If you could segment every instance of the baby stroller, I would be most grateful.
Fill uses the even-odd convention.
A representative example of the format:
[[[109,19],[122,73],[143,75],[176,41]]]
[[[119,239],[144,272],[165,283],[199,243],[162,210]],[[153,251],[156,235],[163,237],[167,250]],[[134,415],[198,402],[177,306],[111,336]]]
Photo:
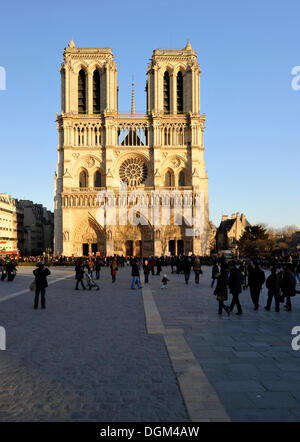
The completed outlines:
[[[92,288],[96,288],[98,290],[100,289],[97,283],[96,284],[92,277],[89,273],[86,273],[86,282],[88,286],[89,290],[92,290]]]

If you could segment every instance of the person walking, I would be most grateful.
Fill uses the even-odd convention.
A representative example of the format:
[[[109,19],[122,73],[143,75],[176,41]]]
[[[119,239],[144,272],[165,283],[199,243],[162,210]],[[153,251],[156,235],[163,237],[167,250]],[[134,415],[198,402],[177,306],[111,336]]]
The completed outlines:
[[[140,283],[140,272],[138,264],[136,259],[135,259],[132,264],[132,270],[131,275],[132,273],[132,278],[131,289],[135,290],[135,286],[136,284],[138,285],[138,289],[142,288],[142,287]]]
[[[263,285],[265,281],[265,275],[263,269],[262,271],[258,263],[259,262],[252,263],[254,262],[251,262],[248,269],[248,283],[250,291],[251,298],[254,306],[254,310],[258,310],[259,306],[259,299],[261,290]]]
[[[243,312],[242,313],[242,308],[239,299],[239,294],[241,293],[242,289],[242,275],[240,271],[236,266],[234,263],[230,272],[229,281],[229,285],[230,291],[232,294],[232,300],[231,304],[229,308],[231,313],[233,310],[235,305],[237,308],[237,315],[241,315]]]
[[[191,269],[191,263],[189,258],[187,257],[186,256],[183,262],[183,266],[185,281],[185,282],[187,285],[189,280]]]
[[[4,260],[0,258],[0,266],[1,276],[1,280],[2,282],[5,278],[6,277],[5,266]]]
[[[42,309],[46,309],[46,298],[45,300],[46,287],[48,287],[47,276],[49,276],[51,273],[49,269],[45,267],[43,263],[39,263],[37,269],[32,272],[35,276],[35,288],[36,286],[35,292],[34,305],[34,309],[38,309],[39,300],[39,296],[41,293],[41,305]]]
[[[273,298],[274,297],[275,304],[275,308],[276,312],[280,312],[280,283],[281,279],[280,275],[276,272],[276,268],[274,266],[271,270],[271,274],[268,277],[266,281],[266,286],[268,290],[268,295],[267,304],[264,308],[268,311],[270,310]]]
[[[144,275],[144,283],[148,283],[149,281],[149,275],[151,268],[148,260],[145,260],[143,267]]]
[[[85,291],[86,288],[84,284],[83,285],[84,271],[84,267],[82,263],[82,260],[79,258],[76,263],[75,268],[75,277],[77,281],[76,285],[75,290],[79,290],[79,284],[80,282],[82,287]]]
[[[113,259],[110,265],[111,270],[112,282],[113,283],[115,283],[116,279],[116,275],[118,270],[117,263],[118,262],[114,259]]]
[[[194,263],[193,268],[195,275],[195,283],[198,284],[199,284],[199,277],[202,272],[200,259],[197,257],[196,256]]]
[[[10,259],[6,264],[7,281],[13,281],[15,277],[16,273],[16,269],[14,264]]]
[[[216,298],[219,304],[218,313],[220,315],[222,315],[222,310],[224,309],[228,315],[230,314],[230,310],[229,306],[225,305],[224,302],[228,300],[228,282],[227,273],[225,269],[226,268],[223,268],[217,279],[217,283],[216,288],[214,291],[214,295],[216,295]]]
[[[101,265],[101,261],[100,257],[97,257],[96,260],[95,264],[96,280],[99,280],[100,279]]]
[[[159,276],[162,270],[162,265],[161,258],[157,258],[156,264],[157,270],[156,275]]]
[[[154,269],[155,265],[155,257],[151,257],[150,264],[151,272],[153,277],[155,274],[155,267]]]
[[[286,298],[286,306],[285,304],[286,311],[290,311],[292,310],[291,297],[295,296],[296,292],[296,280],[294,275],[293,268],[292,264],[288,264],[283,271],[280,285],[284,298]]]
[[[176,266],[175,263],[175,258],[172,254],[170,262],[171,268],[171,273],[174,273],[174,267]]]
[[[296,266],[295,273],[299,283],[300,283],[300,261],[298,261],[298,264]]]
[[[88,272],[91,278],[93,279],[94,263],[93,259],[90,257],[88,261],[87,266]]]
[[[220,275],[220,269],[217,263],[216,262],[213,264],[212,271],[212,277],[211,275],[212,280],[211,284],[211,288],[213,288],[215,282],[218,278]]]

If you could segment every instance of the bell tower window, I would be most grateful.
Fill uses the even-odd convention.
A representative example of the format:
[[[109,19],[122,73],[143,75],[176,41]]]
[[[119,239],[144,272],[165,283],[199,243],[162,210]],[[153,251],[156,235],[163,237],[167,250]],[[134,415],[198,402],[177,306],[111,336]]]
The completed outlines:
[[[177,113],[183,113],[183,76],[181,71],[179,71],[177,75]]]
[[[85,114],[86,112],[86,77],[85,70],[81,69],[78,75],[78,113],[81,114]]]
[[[99,114],[100,112],[100,75],[98,70],[95,70],[93,74],[93,113],[95,114]]]
[[[164,113],[170,113],[170,78],[169,73],[167,70],[164,75],[164,84],[163,82],[164,90],[163,89],[164,94],[163,96],[164,98]]]

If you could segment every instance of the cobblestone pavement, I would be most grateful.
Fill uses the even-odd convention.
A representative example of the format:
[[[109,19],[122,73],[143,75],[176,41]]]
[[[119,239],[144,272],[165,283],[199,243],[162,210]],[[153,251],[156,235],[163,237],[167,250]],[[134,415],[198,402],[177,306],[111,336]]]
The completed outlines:
[[[7,350],[0,352],[0,421],[155,421],[190,421],[168,353],[163,336],[159,334],[147,335],[144,307],[141,290],[130,290],[130,269],[119,270],[116,284],[112,284],[108,268],[101,271],[101,291],[75,291],[73,268],[55,268],[49,278],[50,285],[47,292],[47,310],[33,310],[33,294],[28,292],[2,302],[3,297],[24,291],[32,280],[32,269],[21,268],[14,283],[0,282],[0,325],[5,327],[7,335]],[[185,340],[232,421],[300,421],[300,384],[299,380],[300,353],[291,349],[291,329],[300,324],[300,294],[293,299],[293,311],[276,313],[273,306],[270,312],[265,312],[266,292],[262,294],[260,311],[254,312],[248,291],[240,295],[244,312],[242,316],[217,316],[217,303],[210,287],[210,268],[205,268],[198,287],[192,277],[189,285],[185,286],[183,275],[171,275],[168,267],[167,272],[171,280],[167,290],[161,290],[161,277],[150,275],[150,288],[165,329],[183,329]]]
[[[261,295],[259,311],[254,311],[248,289],[240,295],[243,312],[243,316],[237,316],[233,313],[228,317],[226,313],[219,317],[217,313],[217,302],[210,285],[211,268],[204,268],[204,273],[201,277],[199,287],[194,282],[193,272],[188,287],[184,282],[184,275],[169,274],[171,280],[167,290],[160,290],[161,280],[158,276],[152,278],[151,285],[156,303],[165,327],[179,327],[183,329],[185,338],[210,383],[213,387],[232,421],[300,421],[300,351],[294,351],[291,347],[292,336],[291,331],[294,326],[300,326],[300,295],[292,298],[293,312],[286,312],[281,303],[281,311],[277,314],[273,304],[270,311],[265,311],[267,293],[265,288]]]
[[[108,269],[102,270],[100,291],[74,291],[75,283],[73,269],[53,269],[49,281],[71,275],[70,279],[59,281],[49,286],[47,293],[47,310],[33,310],[33,292],[28,292],[2,302],[1,298],[26,289],[32,280],[32,269],[21,268],[13,283],[1,282],[0,289],[0,325],[5,327],[7,335],[6,351],[0,351],[0,421],[185,421],[189,420],[165,346],[162,336],[149,336],[146,331],[144,310],[141,290],[129,290],[131,279],[129,269],[119,269],[116,285],[112,284]]]

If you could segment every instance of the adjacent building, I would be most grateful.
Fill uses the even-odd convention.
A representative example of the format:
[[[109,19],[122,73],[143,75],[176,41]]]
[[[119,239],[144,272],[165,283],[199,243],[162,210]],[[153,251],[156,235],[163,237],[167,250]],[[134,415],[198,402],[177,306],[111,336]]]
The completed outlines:
[[[250,225],[244,214],[236,213],[237,214],[232,214],[231,219],[226,215],[223,215],[221,222],[217,230],[216,235],[216,247],[217,251],[235,249],[238,241],[244,232],[246,227]]]
[[[23,212],[22,208],[19,202],[10,195],[6,193],[0,193],[0,254],[6,253],[6,252],[10,253],[16,252],[24,247]]]
[[[35,204],[31,201],[25,200],[19,200],[12,198],[9,194],[1,193],[0,196],[0,254],[3,255],[9,254],[10,255],[19,253],[23,256],[37,255],[41,255],[45,252],[53,253],[54,219],[54,214],[40,204]]]
[[[19,202],[23,210],[24,218],[23,217],[24,237],[23,255],[41,255],[45,252],[52,253],[53,249],[54,223],[54,214],[40,204],[36,204],[28,200],[20,200]]]

